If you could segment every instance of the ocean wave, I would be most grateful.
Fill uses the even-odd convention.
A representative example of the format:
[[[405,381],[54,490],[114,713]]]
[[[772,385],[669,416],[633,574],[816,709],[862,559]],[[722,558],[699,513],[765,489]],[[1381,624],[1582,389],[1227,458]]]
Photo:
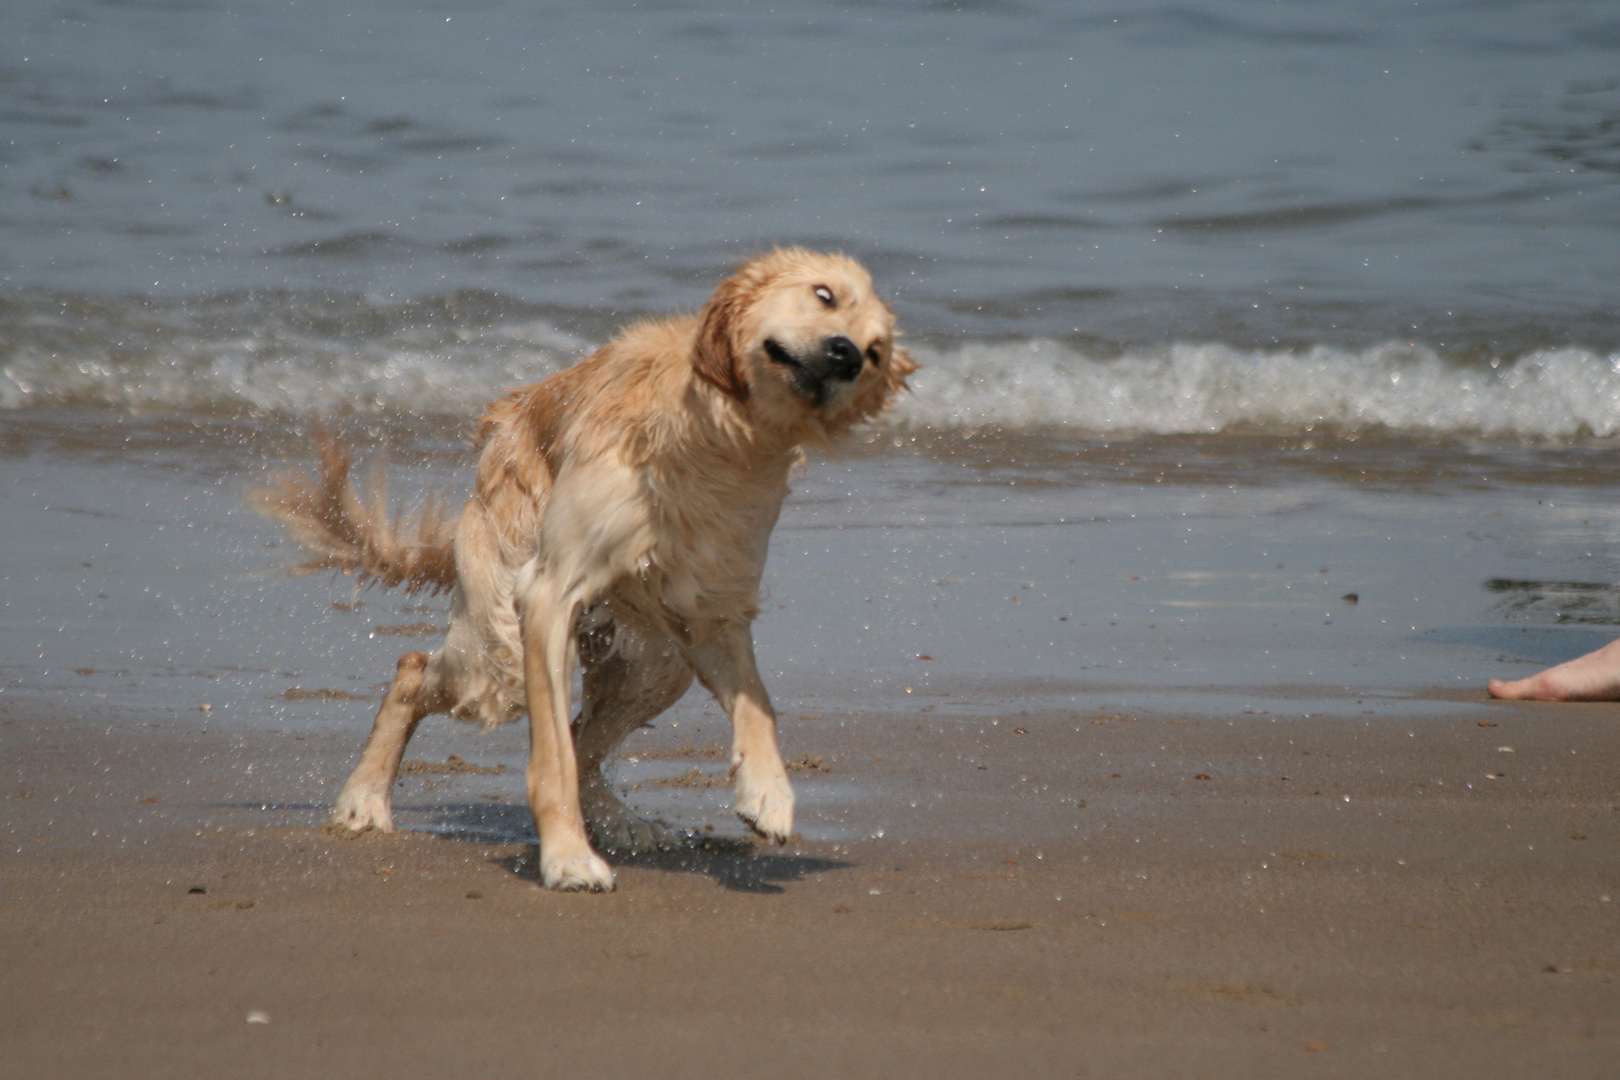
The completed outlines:
[[[537,381],[575,362],[592,346],[538,317],[484,319],[465,315],[456,297],[414,304],[345,297],[322,303],[226,299],[190,308],[80,302],[0,312],[0,365],[0,410],[39,408],[113,408],[133,413],[282,414],[340,413],[437,415],[473,413],[505,389]]]
[[[1454,360],[1419,346],[1390,344],[1358,351],[1320,346],[1304,350],[1250,351],[1214,344],[1178,344],[1099,359],[1052,341],[973,345],[920,355],[925,367],[914,379],[915,392],[900,408],[901,422],[923,428],[1061,429],[1082,433],[1202,434],[1229,431],[1381,430],[1418,435],[1448,434],[1545,440],[1611,436],[1620,431],[1620,357],[1571,348],[1531,351],[1512,358]]]
[[[1606,438],[1620,433],[1620,356],[1573,348],[1533,350],[1506,357],[1448,357],[1420,346],[1393,344],[1357,350],[1332,347],[1268,351],[1199,342],[1137,348],[1102,357],[1050,339],[913,348],[923,367],[888,422],[911,430],[1036,430],[1111,435],[1323,430],[1541,440]],[[35,305],[0,313],[0,409],[111,408],[132,413],[273,414],[347,413],[467,416],[508,388],[538,380],[576,361],[591,345],[535,313],[453,314],[448,301],[434,308],[360,303],[341,311],[260,303],[249,308],[224,303],[201,311],[151,307]]]

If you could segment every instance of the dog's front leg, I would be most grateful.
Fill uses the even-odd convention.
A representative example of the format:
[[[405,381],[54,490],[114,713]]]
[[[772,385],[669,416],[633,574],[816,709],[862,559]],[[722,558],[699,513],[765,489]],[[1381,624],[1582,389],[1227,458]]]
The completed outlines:
[[[530,720],[531,750],[526,773],[527,793],[539,837],[542,884],[552,889],[610,891],[615,887],[612,869],[590,847],[581,812],[577,760],[568,720],[570,688],[574,648],[573,626],[576,604],[560,595],[553,581],[541,573],[520,593],[518,606],[522,632],[526,702]]]
[[[757,670],[750,629],[746,624],[733,624],[712,640],[691,648],[690,659],[702,683],[711,691],[730,717],[735,732],[731,758],[737,814],[761,836],[781,844],[792,834],[794,796],[778,746],[775,714]]]

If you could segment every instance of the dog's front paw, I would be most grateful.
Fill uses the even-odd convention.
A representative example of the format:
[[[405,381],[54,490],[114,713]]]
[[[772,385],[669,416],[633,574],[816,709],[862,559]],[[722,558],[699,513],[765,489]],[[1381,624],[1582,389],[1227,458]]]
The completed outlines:
[[[542,881],[546,888],[562,891],[587,891],[606,892],[613,891],[615,887],[614,875],[609,865],[595,853],[588,850],[582,853],[566,857],[549,857],[542,855]]]
[[[792,832],[794,804],[794,795],[790,784],[779,762],[774,775],[756,776],[745,761],[736,772],[736,814],[762,837],[775,843],[785,843]]]
[[[346,786],[340,795],[331,814],[323,827],[324,831],[336,835],[353,836],[372,830],[391,832],[394,828],[391,816],[391,805],[387,794],[364,789],[352,789]]]

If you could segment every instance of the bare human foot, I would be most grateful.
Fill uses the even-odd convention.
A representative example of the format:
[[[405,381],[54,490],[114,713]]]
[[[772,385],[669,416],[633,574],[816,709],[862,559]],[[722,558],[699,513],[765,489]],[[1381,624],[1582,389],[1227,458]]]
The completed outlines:
[[[1601,701],[1620,700],[1620,638],[1600,649],[1527,678],[1513,681],[1491,680],[1486,689],[1492,697],[1517,700],[1560,701]]]

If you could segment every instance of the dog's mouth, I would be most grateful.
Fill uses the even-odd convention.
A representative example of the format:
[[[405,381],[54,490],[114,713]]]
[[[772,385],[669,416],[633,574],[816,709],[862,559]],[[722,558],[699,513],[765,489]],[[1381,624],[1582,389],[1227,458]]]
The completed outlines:
[[[802,363],[790,353],[779,343],[773,339],[766,339],[763,346],[768,357],[775,362],[783,365],[796,372],[805,371]]]
[[[825,406],[836,384],[853,382],[859,375],[863,361],[862,353],[847,338],[836,336],[827,339],[822,349],[806,359],[797,356],[775,339],[765,339],[763,349],[770,360],[785,367],[791,372],[793,388],[817,407]]]
[[[764,351],[770,360],[787,368],[791,373],[791,380],[793,388],[799,395],[818,407],[825,404],[826,388],[806,364],[773,339],[766,339],[763,345]]]

